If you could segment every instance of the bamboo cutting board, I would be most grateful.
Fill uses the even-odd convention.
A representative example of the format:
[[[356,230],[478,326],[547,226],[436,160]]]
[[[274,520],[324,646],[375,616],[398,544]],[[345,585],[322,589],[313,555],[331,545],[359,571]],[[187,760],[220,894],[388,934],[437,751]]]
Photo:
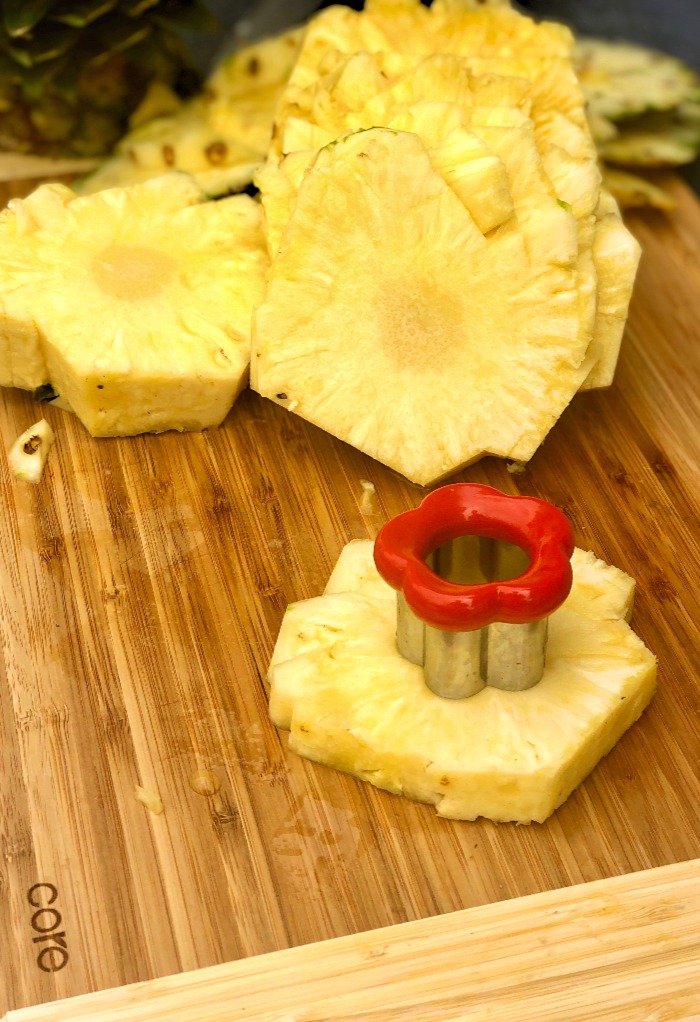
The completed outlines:
[[[14,481],[1,458],[0,589],[0,1013],[18,1007],[686,860],[700,856],[700,441],[700,206],[682,184],[674,183],[678,212],[629,217],[645,250],[619,370],[612,389],[577,396],[523,475],[509,475],[504,464],[488,458],[457,477],[543,497],[563,507],[575,525],[578,543],[639,579],[634,626],[660,659],[659,692],[642,719],[547,824],[528,827],[441,821],[430,807],[415,805],[293,756],[266,716],[265,670],[285,605],[320,592],[345,541],[373,536],[386,519],[419,502],[424,491],[273,404],[247,392],[220,429],[201,434],[92,440],[72,416],[47,408],[57,439],[40,487]],[[26,393],[0,393],[0,437],[5,447],[41,414]],[[165,811],[156,816],[134,798],[137,784],[160,795]],[[362,480],[377,488],[368,507]]]
[[[698,903],[700,896],[700,859],[551,891],[266,954],[159,979],[10,1012],[3,1022],[324,1022],[533,1022],[699,1022],[700,1017]]]

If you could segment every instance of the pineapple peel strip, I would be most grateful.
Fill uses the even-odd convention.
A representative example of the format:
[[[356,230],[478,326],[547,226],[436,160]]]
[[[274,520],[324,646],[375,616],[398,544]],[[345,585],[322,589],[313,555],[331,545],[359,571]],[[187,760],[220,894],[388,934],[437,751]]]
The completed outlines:
[[[656,660],[625,622],[634,583],[623,572],[578,549],[573,553],[573,588],[564,605],[551,616],[546,669],[540,684],[522,693],[487,688],[467,700],[443,700],[426,689],[422,670],[399,655],[394,645],[395,596],[372,565],[372,541],[355,541],[344,548],[328,585],[334,590],[323,597],[293,605],[283,622],[270,669],[270,717],[277,726],[290,730],[289,748],[301,755],[352,774],[386,790],[434,805],[439,815],[468,821],[482,815],[495,821],[543,822],[571,793],[645,709],[656,687]]]

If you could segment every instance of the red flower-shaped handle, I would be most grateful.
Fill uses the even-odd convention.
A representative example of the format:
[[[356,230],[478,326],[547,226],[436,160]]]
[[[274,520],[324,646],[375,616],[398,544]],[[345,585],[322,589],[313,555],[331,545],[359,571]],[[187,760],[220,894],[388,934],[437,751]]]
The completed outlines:
[[[527,623],[546,617],[559,607],[567,597],[572,583],[571,557],[574,547],[573,529],[559,508],[537,498],[507,495],[491,487],[479,484],[458,483],[445,486],[429,494],[417,508],[394,517],[380,531],[375,541],[374,556],[378,571],[387,583],[403,594],[409,607],[420,619],[436,628],[448,631],[472,631],[496,622]],[[449,541],[465,535],[482,536],[511,543],[521,548],[530,558],[529,566],[516,578],[470,585],[446,581],[430,569],[425,560],[430,553]]]

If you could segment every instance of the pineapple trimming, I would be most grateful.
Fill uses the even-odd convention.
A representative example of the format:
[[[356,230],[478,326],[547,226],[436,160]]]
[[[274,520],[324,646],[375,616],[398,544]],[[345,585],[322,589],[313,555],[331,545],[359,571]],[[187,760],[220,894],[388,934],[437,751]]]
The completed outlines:
[[[0,7],[0,148],[52,156],[97,156],[107,153],[125,131],[130,114],[141,101],[150,82],[158,80],[186,95],[198,86],[200,78],[179,35],[180,28],[213,29],[216,23],[200,0],[180,0],[176,5],[163,0],[4,0]]]
[[[601,157],[605,185],[623,207],[647,205],[663,209],[671,209],[676,205],[672,195],[653,181],[639,173],[639,169],[684,165],[696,159],[700,150],[700,78],[693,70],[674,57],[636,44],[584,37],[577,40],[574,50],[574,63],[587,100],[587,117]]]
[[[267,155],[277,101],[296,58],[303,30],[294,29],[277,36],[248,46],[223,58],[205,82],[203,90],[191,99],[181,102],[160,84],[150,89],[141,105],[134,113],[129,132],[121,139],[112,156],[78,185],[82,195],[108,187],[125,186],[174,170],[184,171],[193,175],[207,194],[215,197],[244,188]]]

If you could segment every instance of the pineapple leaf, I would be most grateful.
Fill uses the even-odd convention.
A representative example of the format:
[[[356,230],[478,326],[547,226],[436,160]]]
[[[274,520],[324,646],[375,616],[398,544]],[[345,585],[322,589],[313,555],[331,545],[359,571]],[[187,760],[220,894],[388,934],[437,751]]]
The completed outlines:
[[[123,0],[119,7],[120,11],[127,16],[135,18],[139,17],[152,8],[157,6],[160,0]]]
[[[48,25],[34,36],[28,36],[16,39],[6,46],[7,51],[19,65],[28,69],[38,64],[44,64],[61,56],[69,50],[76,40],[76,33],[74,29],[56,24]]]
[[[54,83],[56,75],[64,64],[64,58],[58,58],[54,61],[36,65],[25,66],[16,64],[14,78],[21,84],[22,95],[32,102],[39,102],[45,94],[50,84]]]
[[[172,0],[161,5],[158,10],[153,13],[153,20],[166,28],[205,31],[216,31],[219,27],[218,21],[208,10],[201,0]]]
[[[36,26],[52,7],[52,0],[4,0],[2,7],[2,16],[7,33],[12,37],[21,37],[26,35]]]
[[[140,21],[114,13],[100,20],[93,28],[92,34],[94,38],[100,41],[102,50],[106,53],[124,51],[146,39],[153,31],[154,26],[151,19]]]
[[[51,20],[79,29],[83,29],[107,13],[116,6],[117,0],[104,0],[100,3],[96,3],[92,0],[78,0],[66,7],[62,7],[51,15]]]

